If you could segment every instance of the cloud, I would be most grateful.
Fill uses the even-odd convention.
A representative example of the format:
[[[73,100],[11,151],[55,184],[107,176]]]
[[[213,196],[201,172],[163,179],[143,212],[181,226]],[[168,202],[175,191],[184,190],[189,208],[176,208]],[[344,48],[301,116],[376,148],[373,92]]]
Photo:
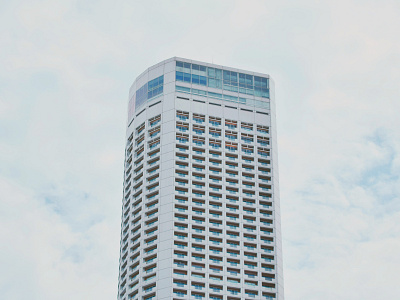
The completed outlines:
[[[1,4],[0,23],[0,168],[0,227],[1,249],[0,294],[7,299],[114,299],[117,290],[119,233],[127,96],[130,83],[148,66],[172,56],[181,56],[272,74],[276,84],[283,236],[285,289],[287,299],[396,299],[400,293],[396,280],[400,262],[397,254],[400,250],[399,205],[400,138],[399,103],[400,42],[397,36],[399,5],[397,1],[296,1],[162,1],[108,2],[49,1],[29,2],[21,0]]]
[[[113,287],[104,289],[94,289],[98,285],[107,285],[110,281],[117,285],[117,267],[112,267],[117,262],[113,258],[113,252],[118,252],[118,238],[104,223],[98,222],[89,226],[83,226],[76,228],[71,228],[71,220],[64,219],[65,212],[56,209],[42,198],[37,198],[32,191],[0,177],[1,199],[1,224],[0,237],[2,241],[2,246],[0,250],[2,270],[7,270],[0,273],[1,281],[0,292],[4,299],[23,299],[28,295],[35,299],[49,299],[54,298],[61,299],[106,297],[110,298],[115,295]],[[90,215],[86,211],[86,216],[81,216],[81,219]],[[24,288],[19,288],[22,281]],[[115,225],[114,230],[119,230]],[[108,264],[108,268],[104,269]]]

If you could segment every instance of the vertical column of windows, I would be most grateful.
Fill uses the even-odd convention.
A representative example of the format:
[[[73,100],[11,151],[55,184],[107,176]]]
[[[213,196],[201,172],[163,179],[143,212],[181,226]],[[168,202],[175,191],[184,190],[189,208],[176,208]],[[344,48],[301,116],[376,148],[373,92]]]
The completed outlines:
[[[125,178],[124,185],[124,191],[123,206],[122,213],[121,240],[120,268],[119,275],[119,297],[121,298],[125,296],[127,291],[126,284],[127,286],[128,263],[127,256],[128,258],[129,242],[130,215],[131,209],[131,198],[132,176],[132,169],[134,165],[134,151],[135,147],[134,138],[134,133],[132,133],[127,140],[126,151],[126,157],[124,177]]]
[[[208,163],[209,167],[208,172],[208,199],[207,203],[208,221],[208,276],[209,282],[215,283],[208,286],[209,299],[221,299],[223,298],[212,293],[223,291],[223,285],[217,285],[217,283],[223,283],[225,270],[224,271],[223,251],[224,237],[225,233],[224,228],[222,206],[223,192],[223,171],[224,169],[222,155],[222,139],[221,118],[209,116],[209,132]]]
[[[188,122],[189,117],[189,113],[182,111],[177,111],[176,132],[177,130],[176,137],[177,144],[176,145],[175,192],[174,209],[175,207],[174,220],[174,254],[173,261],[174,265],[173,274],[173,291],[174,297],[183,298],[187,297],[187,288],[188,262],[187,258],[188,254],[188,194],[189,156],[188,152],[189,136],[189,126]]]
[[[144,124],[141,124],[136,130],[128,139],[129,143],[128,149],[129,157],[125,166],[125,175],[127,178],[125,182],[124,197],[125,204],[124,206],[123,237],[121,240],[121,245],[122,255],[122,259],[126,261],[120,262],[124,269],[120,270],[120,277],[124,278],[124,286],[127,281],[125,278],[128,273],[128,261],[126,260],[128,255],[129,244],[128,237],[131,238],[136,229],[129,230],[130,226],[131,208],[133,209],[130,204],[131,202],[131,192],[134,192],[134,186],[136,182],[134,179],[132,181],[132,169],[136,171],[138,165],[140,161],[137,158],[142,148],[142,144],[144,137],[142,133],[144,129]],[[130,277],[128,277],[128,293],[130,293],[130,289],[138,283],[130,283]],[[138,245],[134,245],[130,250],[137,250]],[[125,294],[126,288],[124,292],[119,295],[121,299]],[[134,136],[136,136],[135,140]],[[135,141],[133,144],[133,140]],[[130,296],[132,296],[132,292]]]
[[[143,123],[137,127],[135,131],[137,137],[135,140],[135,154],[134,173],[133,188],[132,190],[133,194],[132,217],[130,237],[131,241],[130,253],[129,280],[129,299],[136,299],[139,293],[138,289],[140,280],[139,273],[140,275],[140,255],[141,239],[142,235],[141,230],[142,229],[141,222],[142,217],[141,214],[142,210],[141,203],[143,180],[143,169],[145,157],[145,151],[146,151],[144,143],[145,137],[145,123]]]
[[[155,280],[157,267],[157,245],[159,226],[158,227],[159,197],[160,147],[160,142],[161,126],[159,125],[161,121],[161,116],[159,115],[152,118],[148,121],[149,128],[147,132],[147,148],[146,175],[145,182],[146,186],[143,197],[144,202],[143,237],[143,246],[142,285],[142,291],[143,299],[156,299],[156,291],[155,293],[156,284]]]
[[[144,299],[156,299],[156,283],[154,280],[156,277],[156,270],[157,246],[156,241],[158,237],[158,208],[159,184],[160,140],[161,126],[159,125],[161,120],[161,114],[150,119],[147,124],[143,123],[137,127],[134,134],[135,138],[134,146],[132,149],[133,156],[132,157],[133,164],[127,168],[132,171],[131,175],[132,181],[132,187],[128,187],[129,191],[125,190],[125,198],[132,202],[130,206],[131,213],[127,216],[131,219],[127,223],[131,229],[129,232],[129,258],[127,266],[128,282],[128,299],[139,299],[140,295]]]
[[[270,153],[269,145],[270,145],[268,134],[269,136],[269,126],[258,125],[256,126],[257,134],[257,143],[258,177],[260,229],[261,270],[261,277],[262,281],[261,290],[263,299],[273,299],[276,297],[275,274],[275,255],[274,251],[273,222],[271,184]]]
[[[207,272],[211,281],[227,281],[228,286],[239,286],[235,288],[228,288],[228,293],[251,298],[259,296],[259,290],[272,292],[268,293],[263,292],[262,297],[275,296],[274,271],[273,224],[271,206],[271,191],[270,161],[264,157],[269,157],[269,136],[269,127],[256,125],[258,135],[253,135],[254,125],[242,122],[238,133],[238,121],[229,119],[224,121],[225,156],[221,156],[222,144],[221,137],[222,131],[219,127],[222,123],[221,118],[209,117],[208,141],[204,135],[206,131],[205,116],[200,114],[193,114],[192,135],[190,131],[189,116],[187,112],[177,111],[176,186],[175,220],[185,221],[185,223],[176,222],[175,247],[175,273],[178,281],[174,281],[174,293],[186,297],[190,295],[199,299],[205,295],[196,292],[201,286],[195,282],[196,278],[205,279]],[[208,171],[205,167],[205,147],[208,143]],[[177,288],[189,285],[192,291],[188,294]],[[228,257],[225,263],[222,258],[224,241]],[[225,209],[221,202],[214,202],[223,200],[223,186],[226,193]],[[192,229],[182,225],[188,222],[190,216],[192,220]],[[208,291],[218,290],[218,286],[211,284]],[[219,299],[219,295],[209,294],[210,299]],[[207,187],[203,181],[208,174],[209,183]],[[206,240],[205,229],[208,229],[210,239]],[[240,134],[240,152],[237,143]],[[239,166],[238,153],[242,154]],[[208,271],[203,268],[207,261]],[[221,181],[224,173],[226,175],[225,180]],[[190,157],[190,144],[193,153]],[[226,218],[223,223],[224,209]],[[255,136],[258,144],[254,144]],[[203,245],[208,245],[207,250]],[[240,266],[244,267],[243,273]],[[243,276],[243,282],[239,279]]]

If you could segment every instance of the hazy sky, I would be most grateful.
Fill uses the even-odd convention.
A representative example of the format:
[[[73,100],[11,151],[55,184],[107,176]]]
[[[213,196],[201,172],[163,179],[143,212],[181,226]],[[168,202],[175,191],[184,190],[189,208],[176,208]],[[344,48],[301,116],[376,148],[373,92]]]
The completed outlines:
[[[125,130],[129,87],[133,80],[148,67],[170,57],[178,56],[271,74],[276,83],[276,89],[284,261],[285,292],[287,300],[355,300],[400,299],[400,178],[400,37],[400,0],[258,1],[211,0],[185,1],[108,1],[0,0],[0,299],[54,300],[87,299],[103,300],[116,299],[117,287]]]

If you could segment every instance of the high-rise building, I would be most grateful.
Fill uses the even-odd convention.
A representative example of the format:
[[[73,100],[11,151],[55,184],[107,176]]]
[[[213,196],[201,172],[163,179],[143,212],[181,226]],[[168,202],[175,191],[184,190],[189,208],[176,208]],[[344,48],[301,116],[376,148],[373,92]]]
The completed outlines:
[[[283,284],[279,195],[274,88],[273,83],[268,75],[174,57],[151,67],[139,76],[130,88],[127,129],[121,233],[118,299],[211,299],[215,300],[266,299],[284,299]]]

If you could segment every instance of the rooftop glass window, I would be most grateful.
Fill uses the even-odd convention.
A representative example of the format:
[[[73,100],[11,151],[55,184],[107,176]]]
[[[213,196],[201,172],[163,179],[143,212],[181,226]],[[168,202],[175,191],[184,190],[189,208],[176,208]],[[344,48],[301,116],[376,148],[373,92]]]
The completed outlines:
[[[161,76],[159,77],[154,79],[148,82],[148,95],[147,99],[149,99],[156,96],[157,95],[161,94],[163,90],[163,76]]]
[[[207,94],[207,92],[202,90],[194,89],[192,89],[192,93],[195,94],[203,96],[206,96]]]
[[[193,64],[192,65],[192,74],[204,76],[207,76],[207,68],[204,66]]]
[[[222,70],[213,68],[210,68],[209,66],[208,71],[208,77],[218,79],[222,79]]]
[[[208,68],[208,85],[209,87],[222,89],[222,80],[221,82],[222,76],[222,70],[213,68]]]
[[[205,86],[207,85],[207,78],[205,76],[195,75],[197,74],[192,74],[192,82],[193,84],[197,84]]]
[[[269,98],[269,85],[268,78],[231,71],[208,67],[200,65],[181,62],[177,61],[176,64],[176,80],[179,81],[211,87],[250,95],[254,95],[260,97]]]
[[[135,110],[137,110],[148,100],[156,96],[161,94],[163,91],[163,85],[164,81],[163,79],[163,75],[162,75],[148,82],[141,87],[136,91]]]
[[[269,96],[269,92],[268,79],[266,78],[255,76],[254,79],[254,83],[255,87],[254,88],[255,92],[255,96],[265,97],[268,98]]]
[[[183,72],[187,72],[190,73],[191,71],[191,65],[190,63],[186,63],[177,61],[176,64],[176,69]]]
[[[234,92],[238,92],[238,73],[236,72],[228,71],[224,70],[223,73],[223,86],[225,90],[234,91]]]
[[[176,75],[176,79],[177,81],[181,81],[190,83],[191,81],[191,75],[188,73],[178,72],[177,70]]]

